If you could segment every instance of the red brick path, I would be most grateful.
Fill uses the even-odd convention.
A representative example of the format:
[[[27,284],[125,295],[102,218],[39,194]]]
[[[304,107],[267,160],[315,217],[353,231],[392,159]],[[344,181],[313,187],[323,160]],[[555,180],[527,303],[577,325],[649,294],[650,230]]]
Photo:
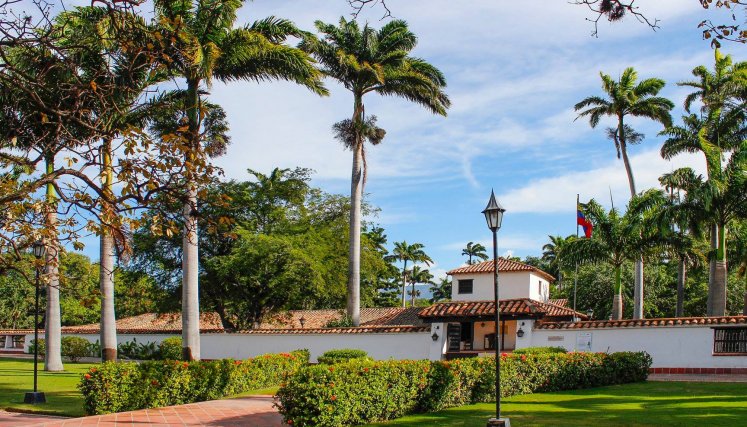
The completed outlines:
[[[225,426],[258,427],[275,427],[283,425],[281,416],[273,406],[273,398],[269,396],[254,396],[239,398],[195,403],[191,404],[88,417],[68,419],[63,421],[55,421],[38,424],[14,424],[17,425],[55,427],[90,426],[126,426],[130,425],[143,426]]]

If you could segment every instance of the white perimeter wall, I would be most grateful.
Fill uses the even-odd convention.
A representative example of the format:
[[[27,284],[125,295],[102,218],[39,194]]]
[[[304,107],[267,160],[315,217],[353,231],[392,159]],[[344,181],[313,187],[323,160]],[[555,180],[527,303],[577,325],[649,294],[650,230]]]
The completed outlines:
[[[517,348],[531,346],[561,346],[570,351],[576,350],[577,337],[583,333],[591,333],[591,352],[647,351],[653,359],[652,367],[687,368],[747,368],[747,356],[716,356],[712,355],[714,332],[709,326],[680,326],[682,327],[608,328],[573,330],[551,330],[524,328],[528,333],[521,339],[517,338]]]
[[[201,339],[201,357],[208,359],[230,358],[243,359],[267,353],[288,352],[304,348],[309,350],[312,362],[325,351],[344,348],[365,350],[370,357],[378,360],[395,359],[440,359],[444,343],[439,329],[439,341],[433,341],[431,332],[415,333],[401,333],[327,334],[279,334],[275,335],[255,334],[202,334]]]
[[[500,300],[507,299],[530,298],[537,301],[546,302],[549,297],[549,284],[547,280],[539,276],[529,272],[499,272],[499,284]],[[493,273],[475,273],[473,274],[456,274],[452,276],[452,301],[473,301],[494,300],[493,279]],[[458,294],[458,280],[473,279],[473,294]]]
[[[373,358],[378,360],[395,359],[423,359],[440,360],[446,344],[443,324],[434,324],[431,332],[377,334],[373,333],[353,334],[278,334],[274,335],[217,333],[201,335],[201,357],[205,359],[218,359],[225,358],[244,359],[268,353],[288,352],[299,349],[308,349],[311,354],[311,361],[316,361],[317,357],[328,350],[346,348],[365,350]],[[135,338],[138,343],[159,342],[176,335],[154,334],[118,334],[117,343],[130,342]],[[99,335],[83,334],[63,334],[63,336],[74,335],[84,338],[93,343],[99,339]],[[26,352],[30,342],[34,337],[26,334],[25,347]],[[435,342],[432,337],[433,333],[439,336]]]

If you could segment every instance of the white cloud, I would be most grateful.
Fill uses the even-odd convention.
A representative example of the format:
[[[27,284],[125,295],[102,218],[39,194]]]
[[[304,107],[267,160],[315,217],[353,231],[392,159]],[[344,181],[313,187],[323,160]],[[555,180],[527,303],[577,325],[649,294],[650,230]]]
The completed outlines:
[[[582,201],[592,198],[605,205],[610,206],[610,191],[616,206],[624,206],[630,198],[628,182],[622,161],[616,159],[603,167],[541,179],[531,182],[520,188],[506,192],[499,197],[504,206],[514,212],[551,213],[575,211],[576,194],[579,193]],[[657,150],[647,150],[630,158],[638,192],[659,185],[658,179],[661,175],[683,166],[690,166],[700,173],[705,171],[704,160],[695,154],[678,156],[671,161],[663,160]]]

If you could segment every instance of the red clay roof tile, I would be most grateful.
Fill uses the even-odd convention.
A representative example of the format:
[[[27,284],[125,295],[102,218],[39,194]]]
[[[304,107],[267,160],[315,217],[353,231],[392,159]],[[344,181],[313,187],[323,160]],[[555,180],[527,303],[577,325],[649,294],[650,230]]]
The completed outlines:
[[[552,283],[556,279],[551,275],[537,268],[524,263],[499,257],[498,260],[498,272],[519,272],[523,271],[532,272],[541,276]],[[462,266],[447,272],[448,275],[478,273],[490,273],[494,272],[493,260],[489,260],[470,265]]]

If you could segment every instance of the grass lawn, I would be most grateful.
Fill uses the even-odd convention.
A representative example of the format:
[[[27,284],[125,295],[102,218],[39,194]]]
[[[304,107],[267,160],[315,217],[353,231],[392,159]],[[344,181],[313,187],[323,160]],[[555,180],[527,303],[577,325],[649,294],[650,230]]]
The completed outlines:
[[[0,363],[0,409],[68,416],[84,416],[82,398],[76,387],[82,374],[94,365],[85,363],[64,363],[65,371],[57,373],[43,372],[43,360],[40,360],[39,366],[38,389],[45,392],[47,403],[40,405],[29,405],[23,403],[24,393],[33,390],[33,359],[15,359],[1,358]]]
[[[64,363],[65,371],[58,373],[51,373],[43,371],[43,359],[39,364],[38,388],[45,393],[47,403],[43,405],[29,405],[23,403],[24,393],[33,389],[33,360],[23,359],[0,358],[0,409],[10,410],[20,412],[31,412],[44,414],[70,416],[84,416],[82,395],[76,388],[82,374],[95,364],[83,363]],[[279,387],[273,387],[264,389],[248,391],[239,395],[226,397],[227,398],[261,394],[267,394],[274,395]]]
[[[503,400],[502,414],[509,417],[513,426],[604,426],[743,426],[747,425],[747,383],[716,383],[649,382],[574,391],[516,396]],[[494,414],[495,404],[477,404],[449,409],[435,413],[415,415],[376,425],[406,427],[429,425],[445,427],[484,427],[488,418]]]

